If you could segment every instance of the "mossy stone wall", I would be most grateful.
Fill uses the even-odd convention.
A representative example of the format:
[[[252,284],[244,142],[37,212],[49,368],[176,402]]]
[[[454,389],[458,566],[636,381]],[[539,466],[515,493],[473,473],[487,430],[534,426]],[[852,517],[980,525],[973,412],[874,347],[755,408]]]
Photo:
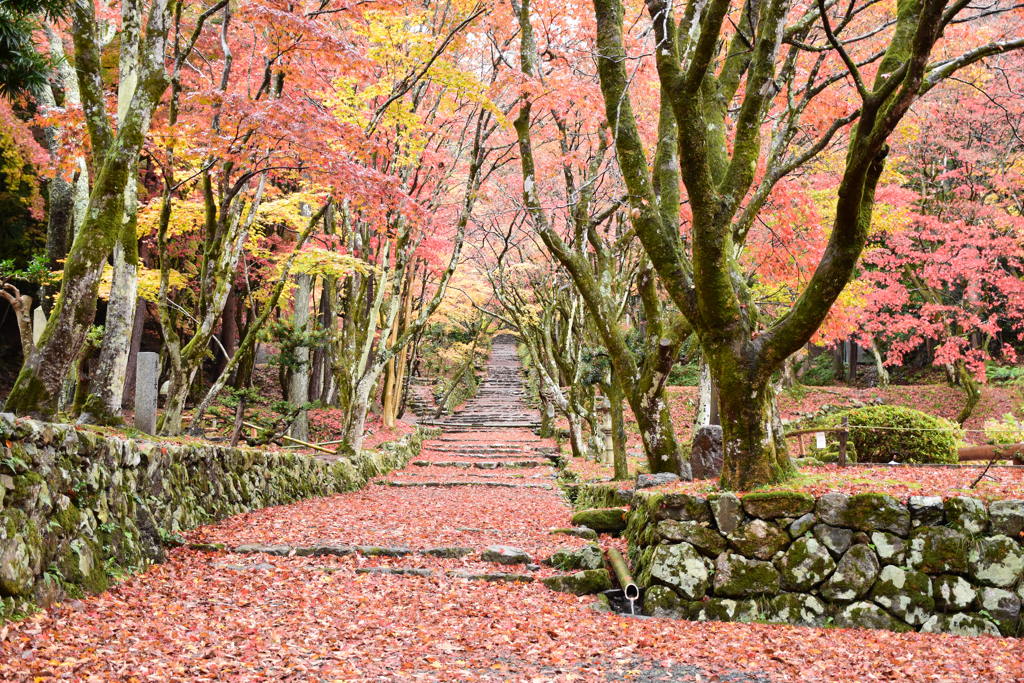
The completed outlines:
[[[626,529],[634,575],[643,590],[644,613],[696,620],[763,621],[805,625],[955,633],[965,635],[1024,636],[1024,500],[983,501],[968,497],[911,496],[906,502],[883,494],[827,494],[817,497],[801,493],[722,494],[706,496],[638,491],[633,496]]]
[[[91,429],[34,421],[0,413],[0,621],[68,596],[103,591],[116,575],[162,559],[165,545],[180,531],[246,511],[362,488],[372,477],[403,467],[418,452],[424,435],[419,432],[353,458],[329,462],[304,455],[225,447],[201,442],[158,442],[104,435]]]

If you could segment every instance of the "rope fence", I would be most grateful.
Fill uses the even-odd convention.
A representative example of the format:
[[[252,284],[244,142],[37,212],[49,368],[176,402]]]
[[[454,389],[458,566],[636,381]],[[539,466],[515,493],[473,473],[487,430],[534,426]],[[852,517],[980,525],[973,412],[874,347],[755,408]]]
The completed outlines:
[[[837,427],[825,427],[801,429],[785,433],[784,438],[797,438],[800,458],[804,456],[804,447],[803,436],[811,434],[821,434],[832,433],[837,434],[839,451],[838,464],[845,467],[848,463],[847,446],[851,429],[899,431],[917,431],[941,432],[946,430],[931,428],[893,427],[869,425],[850,425],[847,418],[843,418],[842,424]],[[1011,460],[1015,466],[1024,466],[1024,443],[1017,444],[990,444],[966,446],[958,449],[958,461],[963,462],[978,462],[987,461],[990,468],[999,460]],[[973,429],[961,431],[975,433],[984,433],[984,430]],[[868,464],[887,466],[889,463],[858,463],[859,465]]]

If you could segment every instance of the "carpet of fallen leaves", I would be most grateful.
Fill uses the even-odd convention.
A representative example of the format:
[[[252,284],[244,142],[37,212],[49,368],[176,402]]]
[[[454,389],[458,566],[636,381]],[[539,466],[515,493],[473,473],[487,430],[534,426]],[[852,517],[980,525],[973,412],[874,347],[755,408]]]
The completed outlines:
[[[466,580],[447,575],[452,570],[531,572],[527,567],[485,565],[475,556],[443,560],[415,554],[400,558],[243,555],[178,548],[166,560],[103,594],[54,606],[25,620],[0,626],[0,680],[145,681],[403,681],[407,680],[580,681],[900,681],[1024,681],[1024,663],[1019,640],[727,623],[700,623],[626,616],[593,610],[593,598],[552,593],[539,583],[498,583]],[[188,540],[238,544],[248,542],[300,544],[327,542],[408,546],[417,550],[446,544],[482,547],[497,542],[520,547],[539,559],[557,547],[584,543],[578,539],[551,535],[548,529],[568,525],[571,511],[557,490],[473,486],[449,488],[402,488],[381,483],[361,491],[252,512],[192,531]],[[360,573],[371,567],[419,567],[433,572],[427,577]],[[426,457],[441,458],[451,446],[434,441]],[[514,433],[491,437],[509,443]]]
[[[185,535],[189,541],[219,543],[235,546],[245,543],[308,545],[320,542],[359,545],[405,546],[417,550],[440,546],[458,546],[480,548],[495,544],[514,545],[539,558],[547,556],[559,546],[581,544],[578,538],[549,534],[549,529],[569,526],[571,511],[557,490],[549,490],[469,486],[445,488],[393,487],[385,485],[372,485],[358,492],[302,501],[288,506],[264,509],[230,518],[220,523],[200,528]]]
[[[346,680],[656,680],[651,673],[683,668],[692,675],[663,680],[954,681],[1024,681],[1019,640],[805,628],[751,624],[701,623],[635,618],[592,611],[588,599],[551,593],[540,584],[508,585],[454,579],[363,575],[344,570],[327,572],[291,558],[249,559],[229,566],[222,555],[178,550],[164,563],[102,595],[57,607],[0,630],[0,678],[7,680],[59,679],[80,681],[133,680]]]

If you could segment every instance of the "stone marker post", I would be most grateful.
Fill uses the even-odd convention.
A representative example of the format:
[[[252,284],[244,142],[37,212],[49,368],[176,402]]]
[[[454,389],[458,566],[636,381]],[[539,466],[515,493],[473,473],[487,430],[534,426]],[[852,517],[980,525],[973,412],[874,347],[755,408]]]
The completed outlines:
[[[600,461],[604,464],[613,464],[614,460],[614,446],[612,430],[611,405],[609,399],[604,396],[600,396],[597,403],[597,409],[599,425],[602,432],[602,443],[603,447],[600,456]]]
[[[152,352],[139,352],[137,361],[135,399],[135,425],[139,430],[148,434],[155,434],[156,428],[159,370],[159,354]]]
[[[38,345],[47,322],[47,317],[41,306],[37,306],[33,311],[32,326],[32,332],[33,344]]]

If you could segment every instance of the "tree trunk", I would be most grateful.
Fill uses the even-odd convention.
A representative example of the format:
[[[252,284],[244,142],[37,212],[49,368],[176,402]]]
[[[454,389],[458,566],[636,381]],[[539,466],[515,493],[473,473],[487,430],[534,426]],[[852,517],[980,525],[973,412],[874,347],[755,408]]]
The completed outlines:
[[[614,480],[622,480],[630,478],[626,456],[626,439],[623,406],[624,396],[621,388],[615,382],[611,382],[608,387],[608,397],[610,405],[611,429],[610,437],[612,441]]]
[[[199,366],[181,367],[177,372],[172,366],[168,394],[165,405],[165,410],[158,424],[158,432],[162,435],[177,435],[181,433],[182,427],[182,416],[186,406],[192,384],[198,371]]]
[[[875,362],[877,377],[877,385],[882,388],[888,387],[890,383],[890,375],[884,364],[883,358],[875,340],[872,339],[870,348]]]
[[[576,414],[568,414],[570,447],[574,457],[585,458],[586,452],[585,440],[580,419]]]
[[[714,369],[719,378],[720,393],[719,398],[720,414],[723,432],[723,467],[720,482],[722,488],[729,490],[749,490],[765,484],[782,481],[794,473],[794,468],[785,450],[784,443],[776,432],[778,425],[775,418],[774,395],[770,382],[753,380],[748,374],[720,362]]]
[[[125,373],[125,384],[121,399],[122,409],[130,405],[135,393],[135,385],[137,368],[138,354],[141,348],[142,337],[144,332],[146,316],[146,303],[144,299],[138,298],[136,304],[128,358]]]
[[[370,372],[362,377],[358,383],[353,397],[350,416],[342,437],[344,446],[352,455],[357,455],[361,452],[365,429],[365,424],[370,402],[369,395],[379,376],[378,372]]]
[[[92,379],[92,388],[83,406],[82,421],[104,424],[119,423],[138,294],[138,262],[137,211],[138,157],[134,156],[129,165],[123,188],[124,199],[121,231],[114,246],[112,283],[105,318],[104,334],[97,364]],[[138,47],[141,36],[141,2],[135,0],[121,3],[121,28],[119,32],[118,89],[117,122],[123,125],[138,83]]]
[[[682,472],[682,463],[668,403],[664,390],[656,394],[640,396],[638,400],[634,399],[632,407],[643,443],[649,466],[652,473],[668,472],[678,474]]]
[[[539,391],[540,403],[540,422],[539,435],[543,438],[549,438],[554,434],[555,416],[555,405],[549,394],[543,388]]]
[[[93,373],[91,390],[83,405],[82,421],[100,424],[112,424],[120,422],[123,399],[138,296],[138,259],[135,220],[126,221],[121,237],[114,249],[114,262],[113,279],[106,314],[103,340],[96,368]]]
[[[957,418],[958,423],[963,426],[970,417],[980,400],[981,395],[979,383],[973,375],[962,362],[958,362],[955,368],[956,376],[959,384],[965,395],[965,403]]]
[[[218,348],[213,351],[216,359],[215,376],[220,375],[237,349],[239,340],[238,315],[239,298],[236,290],[233,286],[228,294],[221,317],[221,325],[218,337],[222,351]]]
[[[146,27],[145,53],[139,60],[141,75],[115,135],[104,110],[100,50],[97,40],[97,23],[93,3],[78,2],[72,5],[72,32],[76,49],[75,64],[87,126],[95,157],[93,166],[97,171],[84,219],[66,259],[61,290],[35,352],[24,364],[5,404],[7,410],[46,419],[56,412],[60,390],[94,322],[100,276],[106,260],[123,229],[125,189],[148,131],[151,115],[169,82],[163,57],[171,13],[167,2],[156,2],[151,7]]]
[[[850,385],[855,385],[857,378],[859,355],[859,351],[858,346],[855,340],[851,338],[847,341],[848,346],[847,350],[848,354],[848,364],[847,383]]]
[[[65,263],[64,277],[59,296],[34,353],[24,363],[5,405],[6,411],[48,419],[54,416],[61,387],[80,351],[94,320],[98,295],[100,276],[108,254],[120,230],[123,201],[123,185],[130,159],[121,158],[110,160],[102,169],[91,197],[88,214]]]
[[[833,373],[835,381],[842,381],[846,375],[846,371],[844,359],[844,347],[842,342],[839,342],[832,351]]]
[[[287,399],[296,407],[308,403],[309,385],[309,362],[310,352],[308,346],[298,346],[295,350],[295,363],[292,369]],[[295,278],[298,284],[294,297],[293,326],[296,332],[308,333],[310,315],[311,276],[307,275],[300,275]],[[300,410],[290,428],[290,434],[293,438],[309,440],[308,423],[306,410]]]

